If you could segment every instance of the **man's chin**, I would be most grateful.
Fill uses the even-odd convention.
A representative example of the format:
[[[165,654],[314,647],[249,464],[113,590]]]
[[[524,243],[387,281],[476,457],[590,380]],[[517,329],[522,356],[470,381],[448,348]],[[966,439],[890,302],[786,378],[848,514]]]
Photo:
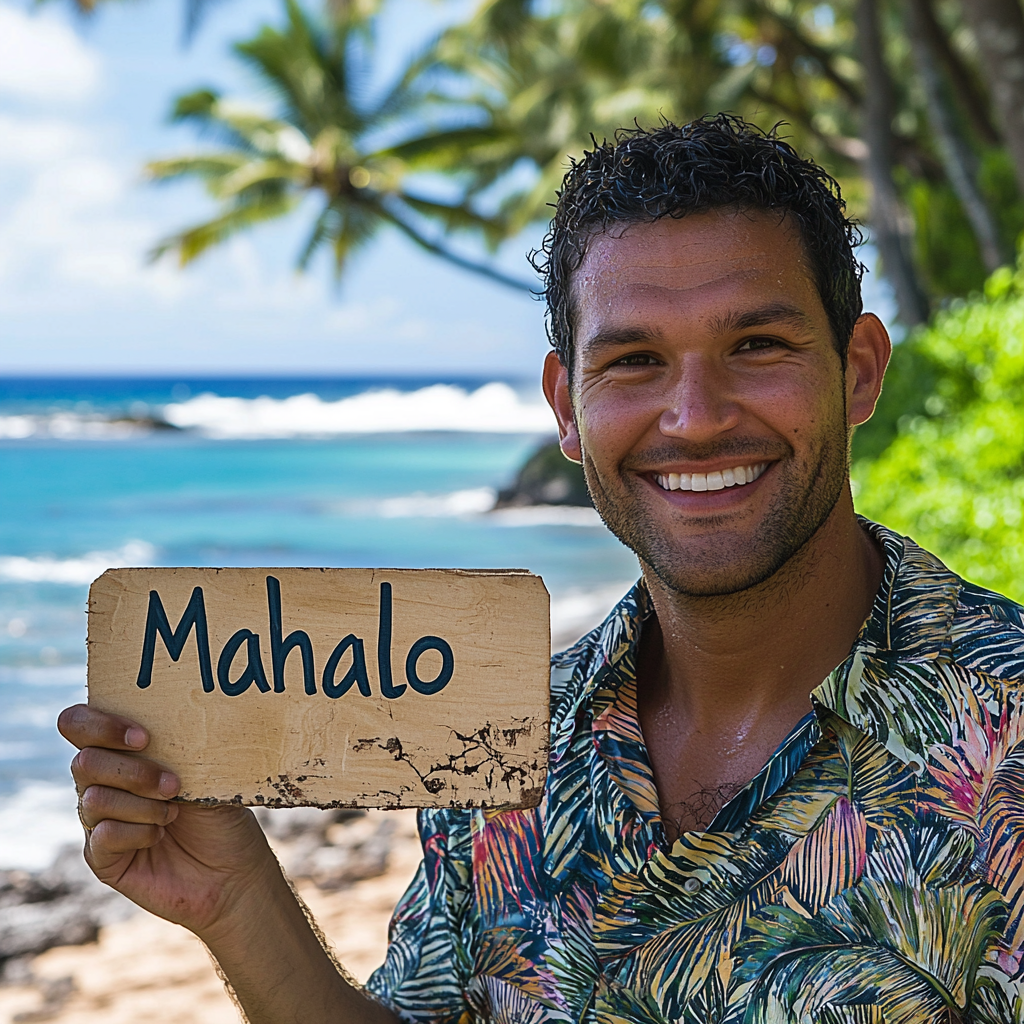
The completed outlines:
[[[672,552],[637,552],[646,575],[655,577],[668,589],[681,596],[696,598],[726,597],[755,589],[770,580],[784,564],[786,559],[767,560],[755,556],[749,550],[731,551],[724,545],[715,551],[686,549]]]

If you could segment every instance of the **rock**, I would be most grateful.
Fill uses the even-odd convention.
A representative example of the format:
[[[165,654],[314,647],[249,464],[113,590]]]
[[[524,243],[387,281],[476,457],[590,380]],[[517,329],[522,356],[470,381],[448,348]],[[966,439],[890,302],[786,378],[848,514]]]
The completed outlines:
[[[540,505],[562,505],[588,507],[592,505],[581,466],[566,459],[561,452],[557,442],[550,442],[538,449],[521,468],[512,486],[499,492],[494,509]]]
[[[270,808],[254,806],[253,811],[263,830],[270,838],[284,842],[313,838],[322,843],[327,831],[334,824],[363,817],[365,811],[350,809],[336,809],[324,810],[314,807]]]
[[[322,810],[302,807],[282,809],[257,808],[254,812],[271,842],[286,874],[295,879],[309,878],[321,889],[338,889],[365,878],[375,877],[386,872],[395,825],[386,812],[351,810]]]
[[[7,871],[0,874],[0,964],[8,959],[38,953],[57,945],[76,945],[95,940],[100,926],[129,916],[136,909],[128,900],[97,880],[85,863],[79,847],[69,846],[62,849],[53,864],[42,872]]]

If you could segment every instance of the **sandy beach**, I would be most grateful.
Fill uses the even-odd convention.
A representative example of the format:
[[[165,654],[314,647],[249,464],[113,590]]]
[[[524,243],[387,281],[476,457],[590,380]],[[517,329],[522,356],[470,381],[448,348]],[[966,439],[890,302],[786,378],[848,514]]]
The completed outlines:
[[[95,943],[53,948],[31,960],[31,980],[0,986],[0,1024],[46,1021],[74,1024],[237,1024],[239,1017],[216,974],[203,945],[187,931],[141,911],[125,921],[104,927]],[[390,914],[416,870],[420,855],[413,811],[390,812],[398,827],[393,835],[387,872],[336,891],[322,891],[308,881],[297,886],[347,969],[362,982],[384,958]]]

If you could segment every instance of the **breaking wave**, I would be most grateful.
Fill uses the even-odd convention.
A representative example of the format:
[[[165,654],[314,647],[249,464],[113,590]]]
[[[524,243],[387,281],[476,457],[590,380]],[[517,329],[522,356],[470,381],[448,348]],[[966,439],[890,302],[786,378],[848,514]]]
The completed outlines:
[[[136,402],[142,409],[74,412],[65,410],[0,415],[0,440],[52,439],[65,440],[125,440],[160,431],[190,430],[215,440],[276,439],[362,434],[435,432],[554,434],[554,416],[542,400],[527,399],[505,382],[490,382],[472,391],[452,384],[433,384],[411,392],[392,388],[372,389],[343,399],[327,400],[312,392],[284,398],[244,398],[205,393],[188,400],[155,407]]]
[[[416,493],[388,498],[347,502],[334,505],[332,510],[343,515],[389,518],[481,518],[494,525],[506,527],[563,526],[584,527],[599,527],[603,525],[596,511],[589,507],[543,505],[493,509],[498,493],[494,488],[480,487],[443,494]]]
[[[0,580],[27,583],[53,583],[71,585],[89,584],[107,569],[152,564],[156,554],[155,547],[143,541],[132,540],[118,550],[105,552],[101,551],[91,552],[77,558],[57,559],[50,556],[0,556]]]
[[[552,433],[555,425],[551,411],[541,402],[526,401],[508,384],[493,381],[471,392],[455,385],[435,384],[407,393],[392,388],[370,391],[335,401],[326,401],[312,393],[281,399],[266,397],[247,399],[206,394],[164,408],[164,418],[174,427],[197,430],[210,437],[224,439],[271,438],[357,434],[444,431],[484,433]]]
[[[0,440],[24,440],[32,438],[42,438],[62,440],[123,440],[145,435],[156,429],[167,428],[168,424],[149,417],[136,418],[119,416],[110,418],[99,414],[82,414],[62,412],[51,414],[0,415]]]

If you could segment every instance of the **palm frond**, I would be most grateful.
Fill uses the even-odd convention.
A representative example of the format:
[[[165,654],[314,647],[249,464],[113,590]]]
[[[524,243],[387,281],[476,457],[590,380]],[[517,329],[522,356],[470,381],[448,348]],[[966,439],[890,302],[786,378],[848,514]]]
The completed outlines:
[[[149,259],[153,262],[169,252],[176,252],[180,266],[184,267],[210,248],[259,223],[282,216],[293,209],[297,200],[288,194],[279,194],[235,207],[218,217],[175,234],[159,242],[149,253]]]
[[[246,163],[248,158],[245,154],[236,152],[208,153],[151,161],[144,166],[144,174],[153,181],[166,181],[188,176],[215,181],[235,171]]]
[[[275,160],[247,161],[233,171],[219,178],[215,183],[214,193],[218,198],[233,199],[245,192],[256,189],[279,188],[300,184],[308,178],[309,170],[303,165],[279,159]]]
[[[388,221],[418,246],[428,252],[441,257],[454,265],[520,291],[535,293],[534,287],[525,281],[511,276],[497,269],[458,254],[440,242],[430,239],[419,230],[396,204],[386,200],[380,205]]]

